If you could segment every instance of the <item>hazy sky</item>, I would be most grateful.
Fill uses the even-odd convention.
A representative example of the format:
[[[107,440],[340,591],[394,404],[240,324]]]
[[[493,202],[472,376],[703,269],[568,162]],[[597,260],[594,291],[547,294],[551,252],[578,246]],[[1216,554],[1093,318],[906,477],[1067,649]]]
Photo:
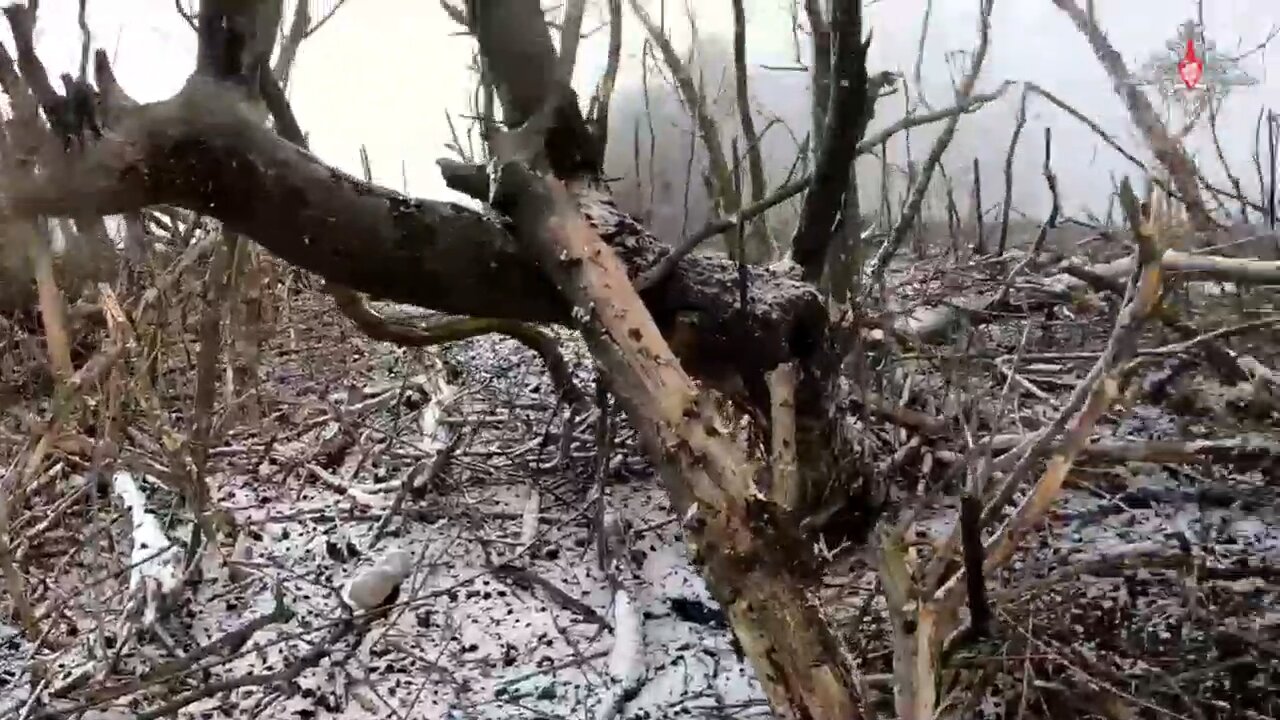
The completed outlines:
[[[290,90],[299,118],[319,156],[350,171],[359,172],[358,148],[367,144],[377,181],[400,189],[403,162],[410,192],[437,197],[445,191],[433,164],[450,138],[445,112],[464,113],[472,81],[465,69],[473,47],[433,0],[350,0],[335,18],[303,46]],[[1085,42],[1065,16],[1048,0],[996,0],[991,52],[979,88],[990,88],[1003,79],[1035,81],[1067,99],[1138,151],[1123,108]],[[108,49],[124,87],[140,101],[163,99],[177,90],[194,65],[194,34],[176,14],[172,0],[89,0],[89,16],[95,46]],[[806,120],[806,74],[760,67],[796,64],[796,36],[790,31],[788,0],[748,0],[749,36],[755,102],[798,124]],[[1042,102],[1033,103],[1026,139],[1037,140],[1045,123],[1054,124],[1056,167],[1069,208],[1106,197],[1109,171],[1128,169],[1085,130]],[[1196,9],[1193,0],[1095,0],[1096,11],[1115,45],[1133,68],[1158,49]],[[1222,135],[1234,167],[1250,178],[1253,126],[1258,109],[1266,104],[1280,111],[1280,64],[1278,47],[1250,58],[1244,66],[1262,84],[1233,92],[1221,119]],[[934,104],[945,105],[950,94],[946,54],[975,47],[977,0],[936,0],[924,66],[926,91]],[[984,163],[984,182],[995,188],[1013,120],[1015,94],[965,121],[947,160],[959,182],[967,183],[969,164],[976,155]],[[925,0],[879,0],[868,9],[866,25],[874,31],[870,69],[911,70]],[[1274,0],[1205,0],[1207,33],[1226,51],[1256,45],[1280,19],[1280,4]],[[38,47],[52,73],[76,68],[80,40],[75,16],[78,0],[43,0],[38,29]],[[1045,202],[1037,144],[1028,141],[1017,170],[1035,181],[1019,183],[1015,204],[1034,213]],[[696,0],[699,32],[723,43],[730,29],[728,0]],[[627,10],[625,14],[626,41],[619,95],[636,88],[642,30]],[[603,66],[606,31],[601,29],[583,42],[576,85],[591,88]],[[672,1],[667,10],[677,47],[687,46],[689,36],[682,3]],[[874,121],[877,126],[895,120],[903,112],[901,96],[883,102]],[[917,132],[912,139],[914,157],[924,157],[930,137]],[[599,9],[592,7],[585,28],[600,25]],[[635,119],[615,116],[613,127],[629,128]],[[321,11],[333,0],[310,0]],[[1205,164],[1215,176],[1220,173],[1204,154]],[[659,0],[646,2],[656,14]],[[901,160],[901,143],[892,152]]]

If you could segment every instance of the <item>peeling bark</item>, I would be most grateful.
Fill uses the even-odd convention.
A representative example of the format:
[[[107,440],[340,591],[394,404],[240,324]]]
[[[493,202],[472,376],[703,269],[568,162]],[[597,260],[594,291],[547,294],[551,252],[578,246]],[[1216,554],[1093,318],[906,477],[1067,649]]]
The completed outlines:
[[[741,646],[778,717],[846,720],[861,717],[853,676],[810,588],[816,577],[806,545],[779,507],[760,494],[756,484],[761,465],[728,437],[723,436],[633,288],[619,259],[577,212],[571,197],[558,180],[541,178],[513,162],[502,171],[518,189],[513,215],[522,236],[537,253],[544,267],[575,306],[584,336],[652,458],[656,459],[674,511],[684,518],[689,541],[704,564],[709,588],[727,614]]]

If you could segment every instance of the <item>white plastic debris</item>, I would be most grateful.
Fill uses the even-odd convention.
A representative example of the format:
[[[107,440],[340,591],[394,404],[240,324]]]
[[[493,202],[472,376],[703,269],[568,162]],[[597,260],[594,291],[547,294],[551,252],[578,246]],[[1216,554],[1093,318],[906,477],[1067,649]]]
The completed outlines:
[[[522,521],[519,542],[520,551],[524,552],[531,546],[537,537],[538,532],[541,507],[541,496],[538,488],[531,484],[522,516]]]
[[[135,603],[142,603],[142,625],[150,628],[166,601],[176,595],[180,589],[183,577],[182,556],[179,550],[165,534],[159,521],[147,511],[145,498],[131,474],[122,470],[113,475],[113,491],[130,513],[132,524],[132,548],[130,558],[131,571],[129,587]]]
[[[355,610],[366,612],[379,607],[399,586],[408,576],[412,567],[412,557],[408,552],[398,549],[392,549],[385,554],[372,566],[360,571],[347,582],[342,592],[342,599]]]

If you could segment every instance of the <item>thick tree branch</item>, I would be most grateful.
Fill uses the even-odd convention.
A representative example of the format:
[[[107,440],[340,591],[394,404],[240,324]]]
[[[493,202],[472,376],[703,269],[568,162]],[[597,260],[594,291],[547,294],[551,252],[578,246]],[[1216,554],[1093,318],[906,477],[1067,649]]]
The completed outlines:
[[[332,286],[329,291],[338,307],[358,328],[372,339],[410,347],[422,347],[438,345],[496,333],[512,338],[537,353],[544,363],[556,389],[562,393],[566,402],[580,412],[589,409],[590,403],[574,380],[572,368],[566,361],[554,337],[534,325],[515,320],[448,316],[422,318],[387,315],[374,309],[355,292],[339,286]]]
[[[3,139],[6,143],[7,160],[23,165],[32,162],[43,146],[46,135],[40,122],[38,104],[26,82],[16,69],[15,64],[4,45],[0,42],[0,87],[9,98],[13,116],[6,124],[7,136]],[[40,70],[44,71],[41,63]]]
[[[738,266],[724,258],[687,258],[668,278],[638,294],[632,280],[658,263],[670,251],[614,206],[595,181],[600,158],[567,84],[551,73],[557,63],[536,0],[471,1],[468,7],[490,77],[494,78],[509,120],[525,124],[546,106],[556,109],[543,146],[559,179],[534,174],[523,162],[506,163],[499,177],[517,187],[502,217],[450,203],[411,199],[333,169],[264,126],[263,104],[280,104],[279,84],[264,82],[269,44],[280,16],[280,1],[209,0],[201,9],[199,70],[176,97],[164,102],[124,110],[110,133],[81,152],[51,156],[39,176],[24,183],[2,177],[0,221],[87,211],[105,215],[157,204],[175,205],[220,219],[226,231],[248,235],[285,260],[341,285],[373,295],[455,314],[579,325],[663,474],[674,507],[687,521],[692,544],[702,549],[710,583],[775,710],[783,717],[841,720],[858,717],[857,687],[811,589],[815,579],[809,551],[789,516],[756,490],[761,459],[717,430],[690,377],[762,388],[766,371],[798,359],[805,381],[821,359],[807,363],[826,340],[827,314],[814,288],[767,269],[748,269],[750,294],[741,302]],[[697,326],[696,340],[676,357],[661,334],[692,315]],[[819,447],[831,459],[831,443],[815,442],[810,415],[796,442],[801,464]],[[797,408],[805,408],[812,391],[797,387]],[[281,114],[281,126],[296,134],[297,123]]]
[[[308,36],[311,21],[309,0],[296,0],[294,12],[289,29],[281,41],[275,64],[270,70],[282,88],[287,88],[299,49],[303,40]]]
[[[859,717],[858,691],[833,634],[809,588],[814,579],[809,550],[784,511],[761,495],[757,485],[761,464],[742,444],[716,430],[714,419],[632,284],[632,273],[619,257],[623,244],[605,245],[603,233],[622,237],[637,230],[600,222],[608,198],[594,197],[590,179],[573,196],[559,180],[538,175],[524,161],[502,162],[493,202],[511,216],[517,235],[574,308],[573,315],[604,376],[658,466],[674,511],[684,519],[691,546],[702,556],[711,591],[724,608],[745,655],[749,658],[774,711],[782,717],[845,720]],[[490,75],[502,95],[522,79],[520,73],[494,74]],[[510,48],[490,46],[482,38],[480,48],[484,59]],[[768,406],[767,387],[756,406]],[[536,9],[537,0],[520,0]],[[502,161],[498,147],[490,151]]]
[[[824,16],[819,0],[804,0],[805,10],[811,33],[813,46],[812,54],[811,107],[813,147],[819,152],[824,146],[824,134],[827,114],[831,99],[831,80],[832,62],[831,29]]]
[[[856,686],[827,623],[810,593],[806,546],[774,504],[765,500],[756,488],[757,463],[729,438],[713,430],[714,420],[699,405],[697,392],[628,282],[625,267],[580,216],[569,194],[556,180],[541,178],[513,163],[503,173],[516,187],[512,212],[522,236],[577,309],[583,334],[652,456],[661,460],[661,473],[675,512],[685,518],[691,544],[703,554],[711,591],[727,613],[743,651],[757,671],[757,677],[778,717],[847,720],[860,717]]]
[[[496,49],[485,57],[485,73],[490,77],[518,78],[519,82],[499,85],[498,97],[503,107],[505,124],[512,127],[522,125],[537,115],[548,98],[557,98],[551,126],[545,136],[545,150],[554,174],[559,178],[594,177],[601,173],[603,164],[603,148],[588,127],[578,105],[578,98],[563,75],[540,7],[537,3],[515,2],[494,3],[490,0],[468,0],[468,21],[480,45]]]
[[[750,199],[753,204],[760,202],[764,197],[767,186],[759,134],[756,129],[751,107],[747,70],[746,17],[743,0],[732,0],[734,19],[734,34],[733,38],[735,90],[739,118],[745,146],[750,183]],[[759,252],[767,252],[766,258],[773,254],[774,248],[765,223],[751,223],[752,240]],[[746,201],[740,194],[739,205]]]
[[[564,358],[554,337],[535,325],[508,319],[442,316],[427,319],[417,318],[389,317],[372,308],[357,291],[334,283],[328,283],[326,288],[341,312],[372,339],[419,347],[441,344],[493,333],[506,335],[535,351],[542,359],[555,386],[569,404],[584,412],[589,406],[586,397],[575,383],[571,368]],[[303,149],[307,149],[307,142],[280,84],[263,68],[262,93],[281,137]],[[366,168],[366,182],[370,181]]]
[[[561,24],[561,46],[559,55],[561,68],[561,78],[566,81],[571,81],[575,67],[578,46],[581,39],[581,32],[585,11],[585,0],[569,0],[564,5],[563,16]]]
[[[10,183],[4,188],[11,214],[63,216],[83,211],[106,215],[169,203],[220,219],[229,230],[251,237],[281,258],[334,282],[385,299],[453,314],[548,323],[569,323],[569,307],[538,267],[514,242],[503,219],[452,203],[413,199],[346,175],[280,138],[242,107],[243,93],[216,83],[194,83],[172,100],[137,108],[122,119],[117,130],[76,157],[60,157],[36,183]],[[670,331],[678,311],[695,311],[703,320],[699,354],[684,358],[690,371],[712,381],[739,367],[760,375],[783,361],[809,353],[825,327],[825,313],[815,290],[764,268],[751,268],[752,302],[745,317],[736,310],[737,267],[722,256],[688,258],[672,276],[643,294],[660,327]],[[670,250],[610,205],[600,207],[616,225],[607,233],[634,277],[655,266]]]
[[[308,149],[306,138],[287,98],[283,84],[265,65],[261,70],[259,92],[273,121],[275,131],[284,139],[304,149]],[[300,0],[300,4],[305,4],[305,0]]]
[[[197,74],[238,85],[250,93],[256,93],[261,72],[269,63],[282,13],[282,0],[261,0],[254,2],[239,0],[202,0],[198,20]]]
[[[17,55],[17,66],[26,84],[51,124],[58,122],[57,117],[62,111],[62,97],[54,88],[44,67],[35,52],[33,35],[35,18],[35,10],[23,5],[13,4],[4,8],[4,13],[12,31]]]
[[[98,87],[100,103],[100,108],[104,113],[104,121],[107,126],[111,126],[115,119],[131,108],[137,107],[138,103],[121,87],[114,74],[105,50],[99,49],[94,54],[94,77]]]
[[[50,129],[63,138],[63,150],[69,150],[73,137],[82,142],[87,138],[82,133],[86,128],[81,122],[97,130],[96,117],[82,117],[81,113],[96,114],[92,95],[84,98],[91,106],[87,109],[73,104],[72,85],[67,85],[68,97],[61,96],[52,87],[43,64],[35,54],[33,36],[35,17],[35,6],[10,5],[4,11],[12,33],[18,53],[17,67],[22,73],[22,82],[18,81],[6,52],[0,59],[6,66],[4,83],[12,87],[17,126],[10,150],[21,174],[31,170],[39,152],[48,146],[49,133],[39,122],[32,100],[42,108]],[[73,216],[78,244],[73,248],[70,241],[64,254],[84,256],[85,265],[98,271],[115,267],[116,253],[101,217],[78,211]],[[68,290],[77,291],[76,284],[86,278],[72,276]],[[73,81],[70,75],[63,75],[63,82]]]
[[[615,88],[621,60],[622,28],[622,0],[608,0],[610,28],[606,67],[591,101],[589,116],[593,130],[601,148],[607,147],[609,131],[609,113],[612,96]]]

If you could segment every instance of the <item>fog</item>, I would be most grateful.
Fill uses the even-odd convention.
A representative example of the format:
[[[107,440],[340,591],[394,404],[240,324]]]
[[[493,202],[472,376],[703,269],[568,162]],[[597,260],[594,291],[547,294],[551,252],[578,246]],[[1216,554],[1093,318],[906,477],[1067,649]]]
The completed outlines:
[[[359,146],[367,145],[377,182],[420,195],[451,198],[433,164],[450,140],[447,112],[463,127],[474,78],[466,71],[474,46],[431,0],[350,0],[335,18],[303,45],[289,92],[316,154],[348,171],[359,172]],[[701,151],[698,145],[687,218],[684,197],[690,140],[688,119],[666,79],[650,71],[648,101],[652,114],[653,161],[640,62],[645,32],[628,10],[624,10],[624,53],[612,110],[608,167],[621,202],[648,218],[659,235],[669,239],[702,223],[710,212],[699,176]],[[995,0],[991,50],[977,89],[990,91],[1004,80],[1036,82],[1073,104],[1144,159],[1148,157],[1106,75],[1073,25],[1049,0]],[[793,29],[791,4],[783,0],[747,0],[751,92],[761,128],[775,119],[763,142],[771,183],[780,182],[795,159],[797,142],[809,132],[809,74],[795,70],[809,55],[806,33]],[[168,0],[89,0],[89,19],[95,46],[107,48],[124,87],[141,101],[163,99],[177,90],[194,65],[195,36]],[[1105,206],[1113,174],[1136,171],[1085,128],[1042,100],[1033,99],[1016,166],[1015,208],[1034,216],[1044,212],[1049,199],[1040,175],[1039,137],[1046,123],[1054,127],[1054,166],[1068,213]],[[1219,128],[1229,162],[1255,197],[1259,196],[1252,160],[1254,127],[1260,107],[1280,108],[1280,69],[1277,47],[1251,55],[1241,65],[1259,84],[1233,89],[1220,114]],[[1018,92],[1016,86],[1001,100],[966,118],[944,160],[959,193],[968,193],[973,158],[981,163],[987,205],[998,200],[1004,158],[1014,121]],[[1159,50],[1197,10],[1193,0],[1095,0],[1095,13],[1132,70]],[[923,92],[935,107],[951,104],[954,54],[975,48],[978,0],[935,0],[922,67]],[[868,4],[864,26],[873,33],[868,70],[891,70],[912,76],[925,0],[882,0]],[[736,130],[731,78],[726,74],[732,27],[728,0],[694,2],[700,41],[695,59],[727,136]],[[1225,54],[1237,54],[1260,43],[1280,20],[1280,4],[1272,0],[1216,0],[1204,3],[1206,34]],[[45,0],[41,5],[37,43],[51,73],[75,70],[80,52],[75,0]],[[585,98],[604,69],[607,32],[600,2],[591,1],[574,83]],[[664,15],[676,48],[687,53],[691,36],[684,3],[666,2]],[[858,168],[865,209],[877,206],[880,169],[875,158],[864,157]],[[1211,178],[1224,178],[1205,132],[1194,133],[1188,147]],[[901,92],[879,103],[872,130],[902,117],[905,100]],[[927,153],[934,129],[921,127],[910,134],[912,156],[919,161]],[[889,148],[890,163],[905,168],[906,138],[900,135]],[[636,134],[640,139],[640,180],[636,182]],[[310,0],[319,13],[334,0]],[[655,18],[661,9],[657,0],[647,0]],[[785,229],[786,218],[778,216],[772,224]]]

